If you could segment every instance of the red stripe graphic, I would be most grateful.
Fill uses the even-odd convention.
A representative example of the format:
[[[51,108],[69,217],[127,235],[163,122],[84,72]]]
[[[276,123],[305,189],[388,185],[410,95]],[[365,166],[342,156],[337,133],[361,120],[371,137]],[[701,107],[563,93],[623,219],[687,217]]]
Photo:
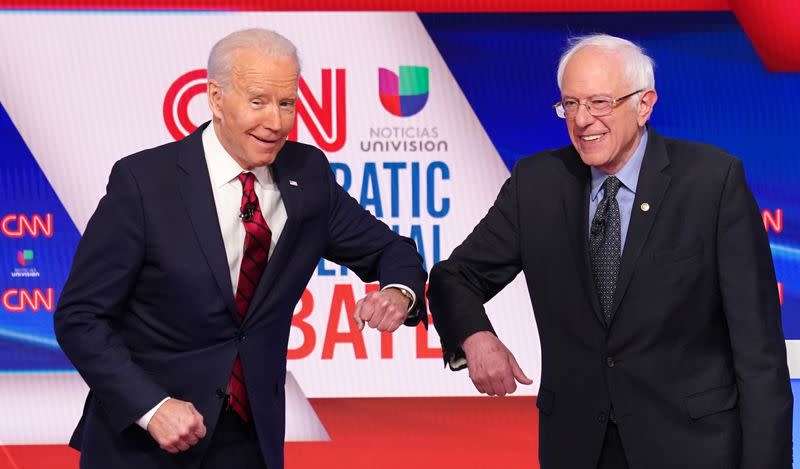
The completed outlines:
[[[0,9],[67,10],[103,10],[248,11],[404,11],[425,13],[446,12],[621,12],[733,11],[768,70],[776,72],[800,72],[800,3],[796,0],[774,0],[767,2],[760,0],[625,0],[606,1],[588,0],[499,0],[480,2],[469,0],[358,0],[345,1],[323,0],[267,1],[241,0],[74,0],[70,1],[50,0],[0,0]]]
[[[312,405],[332,438],[327,442],[298,442],[286,444],[286,469],[327,468],[435,469],[454,468],[538,469],[538,416],[534,397],[436,397],[432,398],[376,398],[310,399]],[[12,459],[6,459],[0,449],[0,468],[12,468],[10,460],[20,468],[73,469],[77,467],[78,453],[69,447],[55,446],[9,446],[5,448]]]

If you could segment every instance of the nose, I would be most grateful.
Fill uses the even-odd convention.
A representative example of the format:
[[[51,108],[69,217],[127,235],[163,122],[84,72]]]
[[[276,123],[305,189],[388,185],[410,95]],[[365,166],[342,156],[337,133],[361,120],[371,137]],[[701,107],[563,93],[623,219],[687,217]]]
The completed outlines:
[[[269,105],[264,107],[262,111],[261,122],[261,126],[269,130],[277,132],[281,127],[281,117],[280,110],[277,105]]]
[[[580,127],[586,127],[594,122],[595,117],[590,114],[588,106],[586,103],[580,103],[578,106],[577,112],[575,116],[575,124]]]

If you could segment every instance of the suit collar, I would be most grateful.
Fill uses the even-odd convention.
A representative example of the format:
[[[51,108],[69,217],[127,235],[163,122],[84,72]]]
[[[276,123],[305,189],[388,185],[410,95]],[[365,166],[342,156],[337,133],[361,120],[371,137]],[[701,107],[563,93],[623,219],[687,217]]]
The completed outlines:
[[[189,216],[194,231],[208,266],[215,279],[228,310],[235,317],[236,313],[228,264],[218,218],[202,141],[202,133],[209,124],[208,121],[178,143],[178,172],[176,180],[180,194]]]
[[[618,277],[612,309],[613,318],[617,318],[616,312],[624,296],[631,279],[636,264],[656,218],[671,178],[667,169],[670,163],[665,140],[648,125],[648,141],[639,176],[638,185],[631,213],[631,217],[624,248],[622,254],[620,270]]]
[[[282,290],[277,286],[281,278],[280,274],[285,271],[290,259],[290,255],[298,238],[299,230],[303,216],[304,196],[304,191],[312,189],[305,184],[303,169],[304,165],[303,156],[300,151],[297,143],[287,141],[271,166],[271,175],[280,192],[287,215],[287,221],[271,255],[250,303],[249,311],[244,320],[244,324],[250,324],[260,319],[267,310],[259,307],[263,302],[268,300],[272,294]]]
[[[602,315],[593,279],[588,252],[588,207],[591,184],[591,175],[589,166],[584,164],[574,147],[570,145],[566,150],[563,159],[568,176],[563,187],[563,201],[568,233],[571,239],[571,250],[573,254],[576,270],[583,286],[587,301],[591,306],[600,325],[605,328],[605,322]]]

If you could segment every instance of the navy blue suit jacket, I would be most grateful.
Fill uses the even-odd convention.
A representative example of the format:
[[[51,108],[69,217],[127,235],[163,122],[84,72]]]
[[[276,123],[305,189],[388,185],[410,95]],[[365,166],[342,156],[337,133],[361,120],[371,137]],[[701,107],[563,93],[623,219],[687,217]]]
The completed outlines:
[[[81,467],[123,468],[166,467],[196,467],[202,459],[218,418],[234,359],[239,353],[244,367],[255,427],[266,462],[271,469],[283,468],[284,396],[287,346],[293,310],[321,257],[351,268],[362,280],[404,284],[415,290],[421,314],[415,316],[425,320],[424,293],[425,274],[413,240],[399,236],[367,212],[336,183],[325,156],[317,147],[287,141],[272,167],[289,218],[257,288],[244,323],[237,328],[230,275],[200,136],[207,123],[185,139],[125,157],[113,166],[107,189],[82,237],[54,317],[57,340],[91,390],[70,445],[81,452]],[[176,455],[167,454],[135,421],[168,395],[194,404],[203,417],[209,434],[190,450]]]

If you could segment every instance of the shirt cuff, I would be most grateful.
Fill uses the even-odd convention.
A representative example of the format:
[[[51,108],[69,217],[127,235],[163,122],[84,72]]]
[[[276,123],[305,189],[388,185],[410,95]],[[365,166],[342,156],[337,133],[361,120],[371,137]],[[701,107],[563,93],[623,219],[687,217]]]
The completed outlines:
[[[409,294],[412,300],[406,312],[410,313],[413,309],[416,302],[416,296],[413,290],[405,285],[399,284],[388,284],[381,288],[381,292],[389,288],[395,288],[403,290]]]
[[[168,396],[161,401],[149,411],[136,421],[137,425],[138,425],[146,431],[150,421],[155,414],[158,410],[170,397]]]
[[[448,363],[450,368],[454,371],[458,371],[462,369],[467,368],[467,361],[465,357],[454,357],[456,356],[450,358]]]

